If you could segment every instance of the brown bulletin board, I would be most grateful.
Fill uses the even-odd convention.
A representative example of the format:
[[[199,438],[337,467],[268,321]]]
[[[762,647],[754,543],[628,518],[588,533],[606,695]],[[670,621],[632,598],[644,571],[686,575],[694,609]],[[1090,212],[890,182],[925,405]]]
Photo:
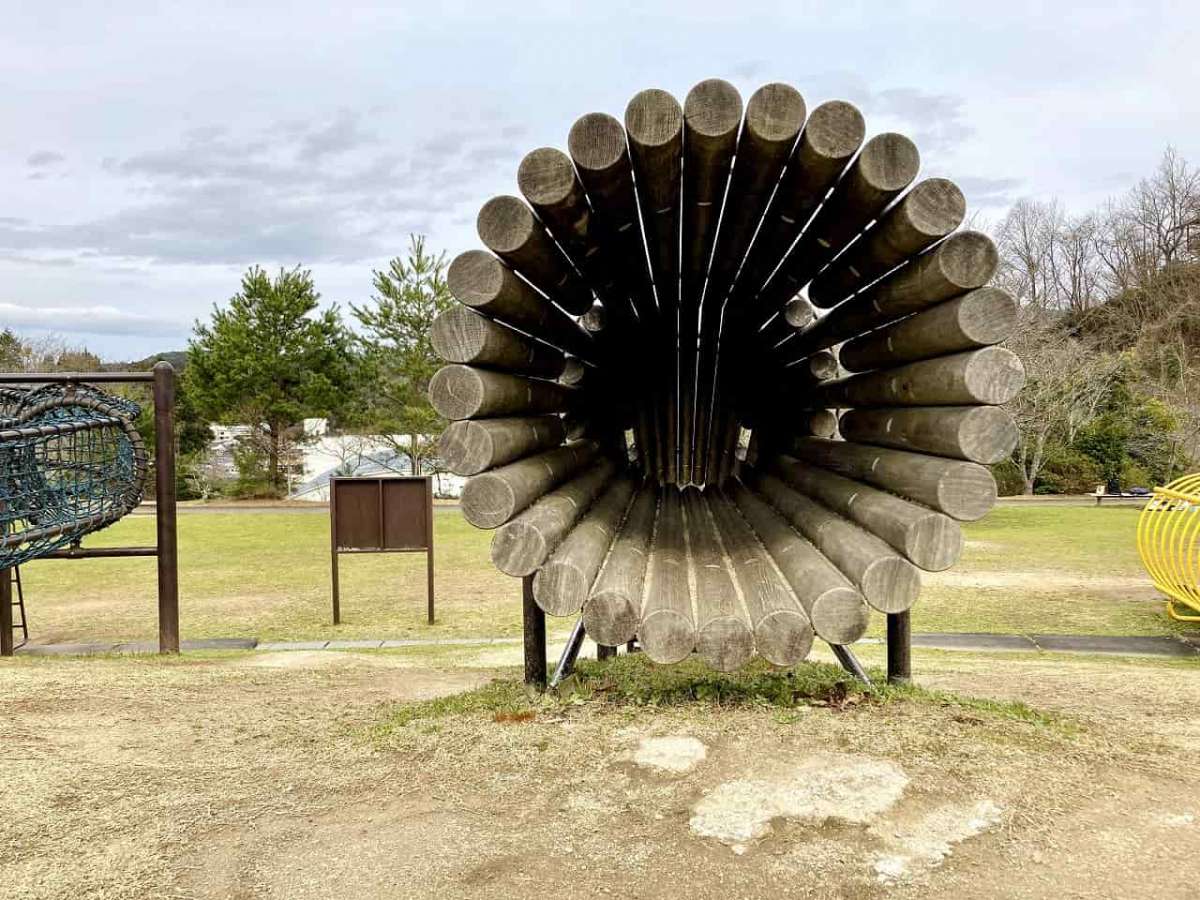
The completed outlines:
[[[433,502],[432,482],[429,477],[382,476],[378,477],[335,477],[330,480],[331,553],[333,620],[335,625],[340,623],[339,555],[345,553],[425,552],[427,556],[427,618],[430,625],[434,623],[433,551]]]

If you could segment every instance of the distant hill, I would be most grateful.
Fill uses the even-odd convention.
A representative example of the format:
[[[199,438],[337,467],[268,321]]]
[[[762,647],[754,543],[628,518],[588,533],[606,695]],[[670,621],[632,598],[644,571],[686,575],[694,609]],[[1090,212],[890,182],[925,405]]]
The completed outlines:
[[[139,361],[125,362],[127,361],[105,363],[103,367],[105,370],[116,371],[124,370],[131,371],[139,371],[151,369],[156,362],[164,360],[170,363],[178,371],[182,371],[187,365],[187,353],[184,349],[153,354]]]

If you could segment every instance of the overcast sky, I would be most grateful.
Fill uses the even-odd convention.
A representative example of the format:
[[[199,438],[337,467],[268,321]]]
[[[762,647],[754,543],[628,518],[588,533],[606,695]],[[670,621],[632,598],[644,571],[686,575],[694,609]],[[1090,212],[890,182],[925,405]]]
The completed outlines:
[[[543,144],[563,147],[573,119],[594,109],[620,115],[637,89],[661,86],[681,98],[703,77],[726,77],[747,96],[762,83],[781,79],[799,88],[811,108],[825,99],[848,98],[865,110],[869,133],[898,129],[918,141],[925,174],[948,175],[962,185],[972,209],[994,221],[1017,197],[1058,195],[1070,209],[1084,210],[1147,175],[1168,143],[1200,163],[1200,3],[1057,3],[785,2],[589,3],[314,3],[35,2],[0,0],[0,324],[33,336],[49,330],[115,360],[183,346],[193,320],[236,291],[240,272],[250,264],[310,267],[326,302],[362,302],[371,296],[371,271],[405,249],[410,231],[452,254],[477,245],[473,215],[488,195],[516,192],[515,172],[523,152]]]

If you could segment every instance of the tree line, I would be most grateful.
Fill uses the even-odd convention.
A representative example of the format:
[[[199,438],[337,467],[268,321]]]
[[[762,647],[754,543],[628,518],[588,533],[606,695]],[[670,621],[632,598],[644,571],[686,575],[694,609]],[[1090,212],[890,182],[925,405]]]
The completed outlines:
[[[1002,262],[996,281],[1021,299],[1021,321],[1008,345],[1024,360],[1029,380],[1012,407],[1022,437],[1011,461],[995,468],[1003,492],[1080,492],[1105,483],[1110,489],[1163,484],[1192,466],[1200,449],[1200,176],[1174,149],[1167,149],[1155,171],[1124,194],[1085,214],[1069,215],[1058,201],[1017,201],[994,231]]]
[[[1084,215],[1069,215],[1057,200],[1019,200],[992,230],[1002,259],[996,281],[1020,299],[1021,321],[1008,345],[1024,360],[1029,379],[1012,408],[1021,437],[1011,459],[993,468],[1003,493],[1076,492],[1164,483],[1192,466],[1200,453],[1200,174],[1170,148],[1155,171],[1123,195]],[[303,436],[303,420],[321,416],[342,434],[369,435],[413,474],[427,473],[436,463],[436,436],[443,426],[426,399],[429,382],[439,365],[428,338],[432,320],[453,302],[445,280],[446,254],[430,252],[423,237],[411,236],[408,252],[373,274],[373,294],[366,303],[322,307],[310,271],[298,267],[273,273],[254,266],[245,273],[238,291],[193,328],[179,390],[181,493],[187,497],[213,489],[206,472],[210,422],[246,426],[233,455],[238,477],[223,488],[239,495],[280,496],[288,490],[285,460]],[[0,370],[96,370],[103,364],[95,355],[54,340],[30,342],[6,329],[0,332]],[[147,413],[143,430],[153,436]],[[136,365],[152,366],[155,356]]]

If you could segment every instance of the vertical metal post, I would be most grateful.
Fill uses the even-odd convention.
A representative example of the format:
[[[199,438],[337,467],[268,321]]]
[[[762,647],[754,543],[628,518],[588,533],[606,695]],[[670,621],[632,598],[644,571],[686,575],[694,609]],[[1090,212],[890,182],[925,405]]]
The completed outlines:
[[[911,660],[911,631],[909,611],[887,615],[887,679],[889,683],[909,683],[912,677]]]
[[[167,361],[160,361],[153,368],[153,387],[155,419],[156,517],[159,635],[159,650],[163,653],[176,653],[180,650],[178,595],[178,560],[176,514],[176,468],[174,434],[175,376],[174,368]]]
[[[433,494],[433,483],[431,478],[427,476],[426,481],[427,511],[426,548],[427,556],[427,620],[429,625],[433,625],[435,621],[434,576],[434,517]]]
[[[526,685],[532,685],[544,690],[547,684],[547,666],[545,617],[544,613],[534,600],[533,589],[533,576],[523,576],[522,582],[523,629],[524,635],[524,679]]]
[[[0,569],[0,657],[11,657],[14,652],[13,629],[13,610],[12,569]]]
[[[340,592],[336,519],[337,478],[331,478],[329,484],[331,559],[332,617],[333,625],[340,625]]]

